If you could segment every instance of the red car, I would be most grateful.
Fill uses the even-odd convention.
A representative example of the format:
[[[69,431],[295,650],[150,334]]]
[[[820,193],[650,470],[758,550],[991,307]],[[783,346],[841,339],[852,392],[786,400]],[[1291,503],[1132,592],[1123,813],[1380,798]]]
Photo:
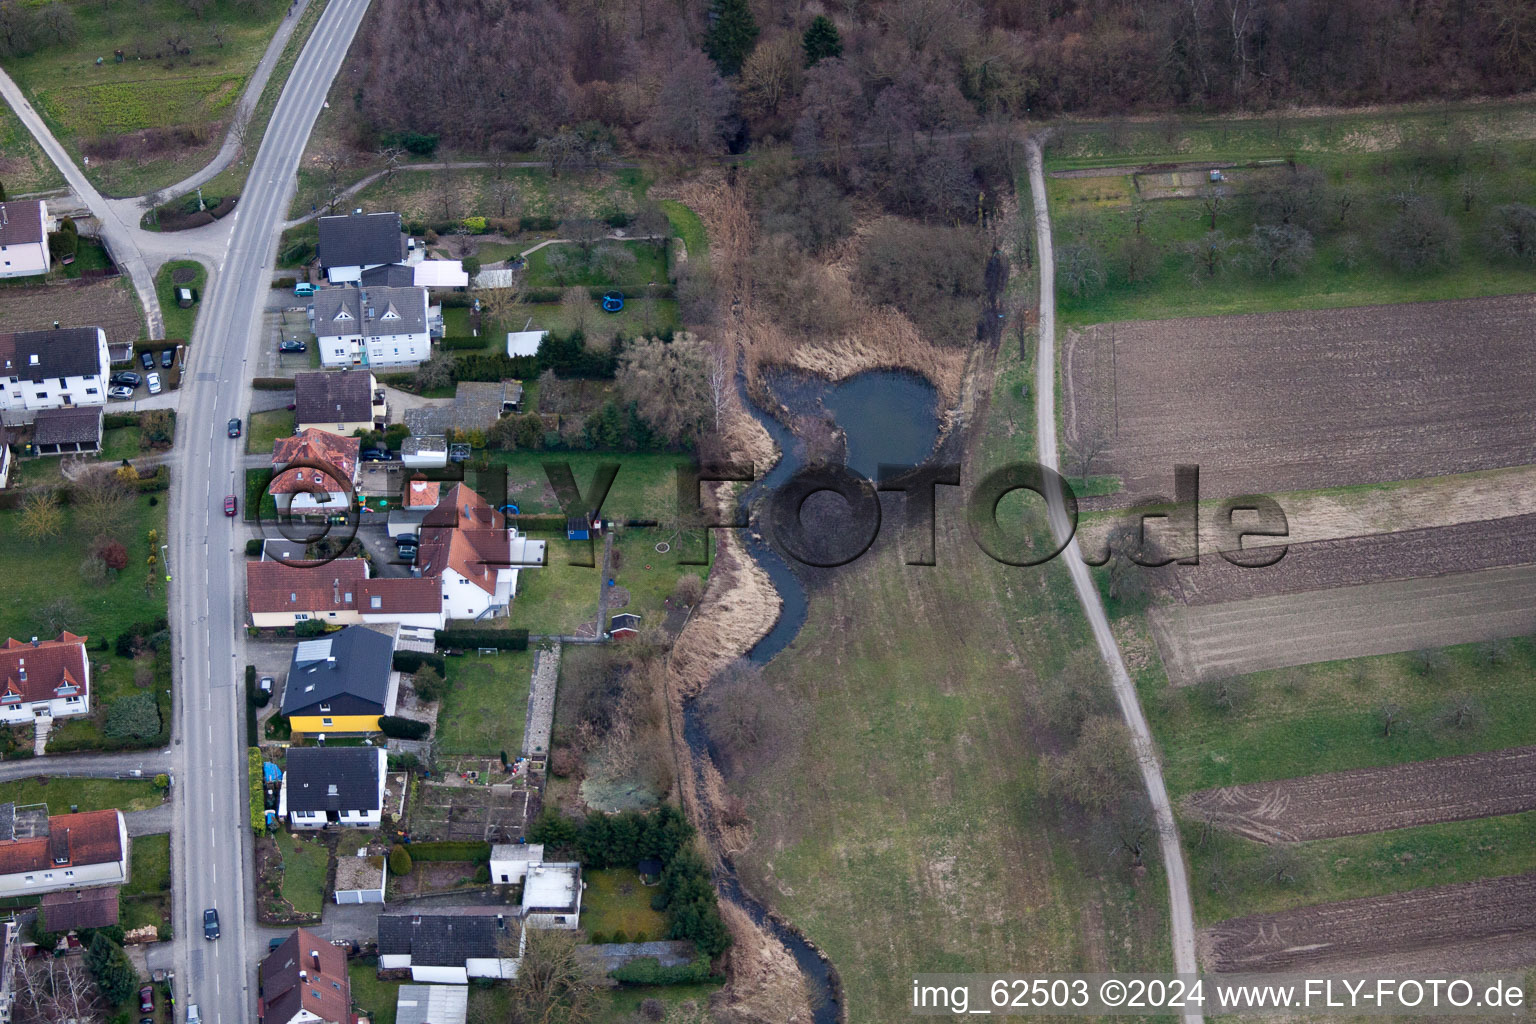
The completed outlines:
[[[141,1013],[151,1013],[154,1009],[154,991],[152,986],[144,986],[139,991]]]
[[[237,500],[235,495],[232,494],[225,497],[223,506],[225,515],[231,517],[236,516],[237,506]]]

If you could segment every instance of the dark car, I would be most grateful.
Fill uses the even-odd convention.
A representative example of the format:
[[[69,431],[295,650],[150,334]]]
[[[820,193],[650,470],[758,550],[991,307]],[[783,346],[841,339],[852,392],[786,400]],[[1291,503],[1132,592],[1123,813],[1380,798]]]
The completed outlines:
[[[269,951],[274,951],[286,941],[286,937],[277,937],[269,940]]]
[[[402,561],[409,564],[414,564],[418,555],[418,547],[412,543],[408,545],[402,545],[397,547],[397,557]]]
[[[417,534],[411,533],[403,533],[395,538],[396,547],[407,546],[417,546],[419,543],[419,538]]]
[[[141,1013],[152,1013],[154,1010],[154,991],[152,986],[146,985],[139,990],[140,1006]]]
[[[220,933],[218,911],[211,908],[204,911],[204,929],[205,939],[210,941],[219,939]]]
[[[141,352],[141,363],[146,371],[153,370],[155,367],[154,354],[149,351]]]
[[[395,453],[385,448],[369,448],[360,452],[360,457],[362,461],[390,461],[395,458]]]
[[[227,432],[229,438],[238,438],[241,436],[242,422],[240,418],[232,418],[228,421]]]
[[[307,351],[307,346],[305,342],[290,339],[281,341],[279,345],[279,351],[285,353],[302,353]]]
[[[122,371],[113,375],[110,381],[111,385],[118,385],[132,387],[137,387],[142,381],[141,376],[137,373],[130,371]]]
[[[169,368],[173,366],[175,358],[175,348],[162,350],[160,364],[162,368]]]

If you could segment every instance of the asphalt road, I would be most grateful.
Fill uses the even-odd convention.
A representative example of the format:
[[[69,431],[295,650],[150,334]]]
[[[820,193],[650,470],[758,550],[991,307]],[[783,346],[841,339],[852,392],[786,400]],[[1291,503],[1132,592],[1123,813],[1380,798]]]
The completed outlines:
[[[243,531],[221,510],[225,494],[243,495],[244,442],[226,438],[227,419],[248,414],[250,369],[262,341],[261,315],[269,290],[278,232],[292,194],[299,160],[324,98],[368,6],[367,0],[332,0],[306,45],[277,104],[232,221],[227,252],[210,273],[184,379],[171,491],[170,618],[177,651],[175,748],[183,768],[173,836],[176,853],[176,933],[190,940],[178,943],[177,996],[180,1007],[195,1001],[208,1024],[235,1024],[255,1019],[255,965],[261,953],[251,900],[252,840],[248,828],[243,696]],[[217,942],[201,940],[203,911],[217,908],[223,933]]]
[[[1193,975],[1197,969],[1195,936],[1186,867],[1157,753],[1137,695],[1105,613],[1103,602],[1082,558],[1075,534],[1062,554],[1107,669],[1123,718],[1130,730],[1143,780],[1154,814],[1169,889],[1171,938],[1175,972]],[[1054,258],[1040,139],[1031,137],[1027,144],[1031,191],[1033,195],[1040,271],[1040,296],[1036,380],[1048,382],[1056,379],[1054,352]],[[1038,385],[1035,389],[1037,408],[1038,461],[1044,466],[1059,472],[1054,387]],[[1047,487],[1048,515],[1057,540],[1071,532],[1060,489]],[[1195,1010],[1184,1015],[1185,1024],[1201,1024],[1204,1015]]]

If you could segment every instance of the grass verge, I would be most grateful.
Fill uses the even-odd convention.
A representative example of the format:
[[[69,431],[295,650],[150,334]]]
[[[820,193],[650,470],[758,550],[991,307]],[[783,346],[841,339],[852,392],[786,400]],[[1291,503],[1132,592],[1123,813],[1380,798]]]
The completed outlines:
[[[165,338],[186,341],[191,340],[207,276],[206,268],[199,262],[192,260],[176,260],[167,263],[157,272],[155,282],[165,328]],[[176,298],[177,287],[190,287],[197,299],[190,308],[180,308]],[[192,270],[194,275],[191,281],[183,286],[175,284],[173,278],[177,270]]]
[[[164,802],[160,790],[149,780],[96,779],[38,776],[0,785],[0,803],[30,804],[47,803],[51,814],[69,813],[72,806],[83,812],[116,808],[125,812],[151,809]]]

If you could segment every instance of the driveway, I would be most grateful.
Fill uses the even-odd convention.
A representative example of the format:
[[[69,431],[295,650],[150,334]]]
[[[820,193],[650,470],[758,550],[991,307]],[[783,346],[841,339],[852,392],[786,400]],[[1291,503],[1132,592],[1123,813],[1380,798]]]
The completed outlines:
[[[410,566],[402,561],[399,561],[395,544],[387,535],[386,526],[380,525],[359,526],[356,536],[372,561],[377,576],[381,578],[404,578],[412,575]]]

